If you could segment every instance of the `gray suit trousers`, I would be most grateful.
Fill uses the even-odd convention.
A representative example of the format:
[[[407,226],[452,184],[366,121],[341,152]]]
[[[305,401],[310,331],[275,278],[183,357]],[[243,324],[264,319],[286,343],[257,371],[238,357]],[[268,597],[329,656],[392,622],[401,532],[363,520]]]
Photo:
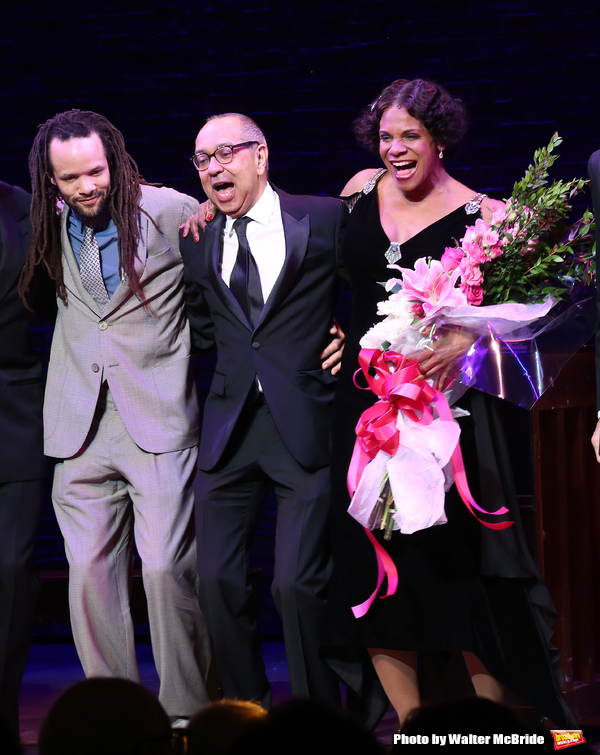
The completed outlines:
[[[129,597],[133,558],[134,539],[141,559],[154,657],[160,679],[160,700],[170,717],[192,716],[208,699],[204,682],[210,661],[209,639],[197,598],[196,553],[194,531],[194,499],[191,485],[197,454],[197,447],[172,452],[152,454],[143,451],[134,443],[125,427],[109,392],[105,391],[100,399],[90,433],[81,453],[56,465],[53,489],[54,508],[65,542],[70,569],[69,596],[72,627],[77,650],[86,676],[117,676],[139,681]]]

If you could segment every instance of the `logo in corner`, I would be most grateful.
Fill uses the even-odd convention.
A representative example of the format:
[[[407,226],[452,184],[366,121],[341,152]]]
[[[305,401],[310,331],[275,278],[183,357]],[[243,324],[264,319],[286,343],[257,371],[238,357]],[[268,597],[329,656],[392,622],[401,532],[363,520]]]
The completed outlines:
[[[585,743],[585,739],[582,730],[550,730],[554,740],[554,750],[561,750],[579,744]]]

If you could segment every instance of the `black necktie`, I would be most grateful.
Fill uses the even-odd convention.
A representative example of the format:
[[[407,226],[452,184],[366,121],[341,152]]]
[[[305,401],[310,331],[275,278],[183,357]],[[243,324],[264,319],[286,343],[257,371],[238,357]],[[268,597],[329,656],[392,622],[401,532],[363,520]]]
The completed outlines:
[[[246,315],[250,324],[254,328],[261,314],[264,304],[258,268],[255,260],[250,251],[246,235],[246,228],[251,219],[246,216],[235,220],[233,227],[237,235],[239,244],[236,262],[231,274],[230,289]]]

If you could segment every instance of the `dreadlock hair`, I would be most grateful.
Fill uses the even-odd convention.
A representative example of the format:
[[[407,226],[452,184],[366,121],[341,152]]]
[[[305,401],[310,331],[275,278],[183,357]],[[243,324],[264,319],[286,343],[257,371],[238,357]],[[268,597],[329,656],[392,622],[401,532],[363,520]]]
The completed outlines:
[[[50,180],[53,170],[49,155],[49,147],[53,140],[67,141],[74,138],[85,138],[96,132],[104,147],[110,172],[110,189],[108,195],[108,206],[110,215],[118,230],[119,270],[121,277],[125,276],[134,294],[143,302],[144,296],[134,266],[134,261],[140,236],[140,215],[139,200],[141,196],[140,185],[146,183],[141,177],[136,163],[126,150],[123,135],[103,116],[94,112],[73,109],[56,115],[40,126],[29,156],[29,165],[32,187],[31,221],[32,225],[32,241],[19,283],[19,292],[24,302],[37,266],[42,264],[56,284],[57,295],[67,306],[67,294],[63,277],[63,266],[60,233],[60,217],[57,211],[57,200],[61,197],[58,189]]]

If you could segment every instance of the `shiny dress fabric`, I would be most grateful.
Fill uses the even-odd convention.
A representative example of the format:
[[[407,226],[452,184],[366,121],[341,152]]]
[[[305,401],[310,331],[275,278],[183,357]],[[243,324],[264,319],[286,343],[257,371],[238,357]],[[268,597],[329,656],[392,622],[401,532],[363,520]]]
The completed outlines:
[[[506,505],[515,524],[503,532],[487,530],[467,511],[454,486],[446,497],[447,524],[407,535],[394,532],[390,541],[382,542],[398,568],[399,584],[395,595],[375,601],[366,616],[355,620],[350,607],[362,603],[375,589],[377,568],[374,552],[361,526],[345,512],[349,504],[346,475],[355,439],[355,427],[361,413],[375,402],[374,395],[353,385],[361,337],[377,319],[377,303],[387,296],[381,283],[397,273],[388,269],[384,254],[390,243],[380,223],[376,189],[360,196],[351,213],[342,250],[344,264],[352,281],[353,309],[334,408],[332,473],[334,501],[335,563],[331,594],[333,643],[345,649],[368,648],[427,651],[432,654],[464,650],[475,652],[492,674],[517,696],[563,727],[575,723],[560,694],[561,678],[556,651],[550,643],[551,627],[556,618],[552,602],[528,550],[519,519],[510,463],[500,420],[501,401],[471,388],[458,403],[471,414],[460,420],[462,449],[470,488],[478,503],[489,512]],[[439,257],[480,216],[460,207],[401,245],[400,267],[412,267],[418,257]]]

